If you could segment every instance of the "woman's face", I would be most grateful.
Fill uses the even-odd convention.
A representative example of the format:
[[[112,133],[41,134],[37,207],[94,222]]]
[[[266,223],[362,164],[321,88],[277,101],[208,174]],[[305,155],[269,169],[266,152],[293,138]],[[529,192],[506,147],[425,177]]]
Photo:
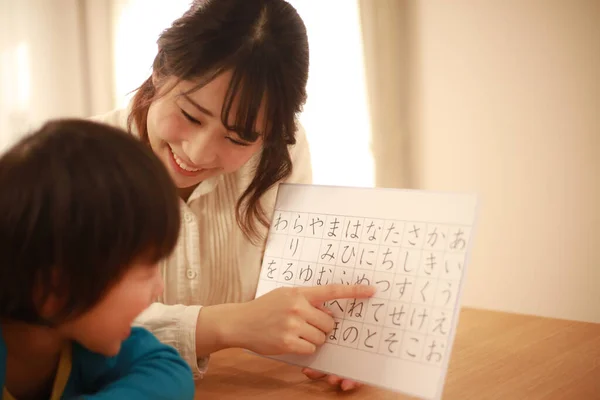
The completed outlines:
[[[176,78],[169,78],[162,87],[168,92],[159,92],[159,97],[150,106],[147,119],[148,136],[151,147],[167,168],[177,187],[181,189],[194,187],[204,180],[217,175],[236,171],[261,149],[262,143],[264,120],[264,106],[259,112],[255,129],[260,134],[258,140],[253,143],[243,141],[236,132],[228,130],[221,121],[221,112],[232,73],[223,73],[201,88],[189,94],[185,94],[195,86],[196,82],[182,81],[173,86]],[[234,125],[236,114],[236,104],[234,100],[229,117],[228,125]]]

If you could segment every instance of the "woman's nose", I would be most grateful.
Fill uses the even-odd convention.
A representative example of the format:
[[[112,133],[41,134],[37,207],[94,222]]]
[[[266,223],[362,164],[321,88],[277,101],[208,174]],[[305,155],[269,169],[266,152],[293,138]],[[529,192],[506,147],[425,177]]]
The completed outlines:
[[[196,133],[185,141],[182,146],[184,151],[195,167],[202,168],[207,168],[214,167],[214,164],[217,158],[218,150],[218,135],[216,132],[212,132],[208,130],[203,130]]]

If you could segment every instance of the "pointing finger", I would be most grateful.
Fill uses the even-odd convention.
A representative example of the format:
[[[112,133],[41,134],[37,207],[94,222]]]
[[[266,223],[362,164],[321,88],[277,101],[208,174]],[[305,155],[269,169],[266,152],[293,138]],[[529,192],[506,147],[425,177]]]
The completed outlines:
[[[374,295],[376,291],[375,286],[363,285],[355,285],[333,284],[327,285],[304,288],[300,291],[313,306],[317,306],[323,302],[337,299],[368,298]]]

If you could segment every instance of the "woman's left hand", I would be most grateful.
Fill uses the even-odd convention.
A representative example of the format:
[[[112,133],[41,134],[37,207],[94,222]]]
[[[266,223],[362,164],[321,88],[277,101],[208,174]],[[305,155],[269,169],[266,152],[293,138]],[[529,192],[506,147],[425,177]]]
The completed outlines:
[[[338,377],[334,375],[328,375],[324,373],[308,368],[303,368],[302,371],[308,378],[316,380],[326,378],[326,381],[331,385],[335,387],[340,387],[342,391],[348,391],[352,390],[357,389],[364,384],[350,380]]]

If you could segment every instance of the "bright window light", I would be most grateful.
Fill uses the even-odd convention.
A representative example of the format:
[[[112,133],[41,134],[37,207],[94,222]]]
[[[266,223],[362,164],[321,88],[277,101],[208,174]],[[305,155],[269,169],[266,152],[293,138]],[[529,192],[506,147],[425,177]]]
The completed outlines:
[[[290,0],[303,19],[308,31],[310,50],[310,66],[308,88],[308,99],[300,119],[306,131],[311,148],[315,184],[374,187],[374,164],[370,145],[371,131],[368,109],[359,10],[357,2],[348,0],[340,1]],[[115,0],[113,11],[116,23],[114,29],[116,105],[125,106],[130,98],[130,92],[139,86],[150,73],[152,62],[157,50],[156,40],[160,32],[186,11],[190,5],[190,0]],[[331,15],[335,15],[335,26],[332,27]]]

